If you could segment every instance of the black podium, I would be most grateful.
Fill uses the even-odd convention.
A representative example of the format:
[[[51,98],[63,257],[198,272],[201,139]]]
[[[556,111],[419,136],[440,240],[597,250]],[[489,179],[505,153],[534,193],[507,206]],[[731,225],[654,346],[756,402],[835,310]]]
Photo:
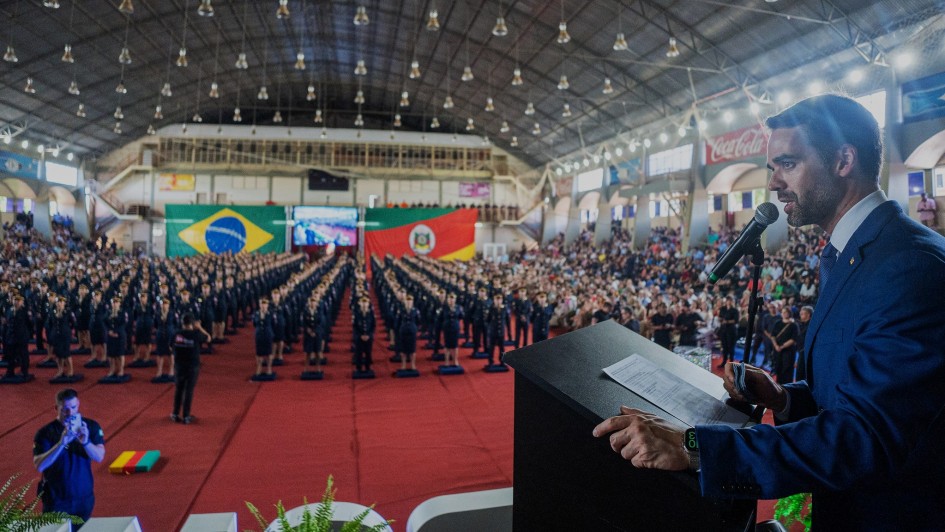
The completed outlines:
[[[515,369],[513,528],[516,532],[535,530],[660,531],[754,531],[756,501],[746,500],[718,500],[701,497],[697,476],[686,472],[671,472],[637,469],[610,449],[607,438],[594,438],[590,431],[605,418],[617,414],[620,405],[632,406],[672,420],[670,415],[606,376],[602,369],[636,353],[663,360],[674,374],[690,382],[711,383],[720,379],[610,320],[598,324],[505,354],[504,361]]]

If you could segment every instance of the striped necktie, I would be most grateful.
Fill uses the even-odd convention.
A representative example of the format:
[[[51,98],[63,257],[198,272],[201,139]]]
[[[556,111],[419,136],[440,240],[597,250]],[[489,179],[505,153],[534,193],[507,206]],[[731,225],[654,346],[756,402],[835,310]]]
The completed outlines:
[[[829,242],[822,252],[820,263],[820,292],[823,293],[829,278],[831,270],[835,266],[837,258],[837,249],[831,244]]]

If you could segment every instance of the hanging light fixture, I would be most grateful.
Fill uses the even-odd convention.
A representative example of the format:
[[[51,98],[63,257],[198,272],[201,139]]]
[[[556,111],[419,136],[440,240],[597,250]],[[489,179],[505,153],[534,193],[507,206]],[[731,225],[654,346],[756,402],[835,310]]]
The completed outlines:
[[[541,134],[541,129],[540,124],[536,122],[533,127],[532,129],[532,133],[535,137]]]
[[[367,70],[364,59],[358,59],[356,67],[353,74],[360,76],[367,76]]]
[[[32,77],[27,77],[27,81],[23,91],[30,94],[35,94],[36,90],[34,86]]]
[[[132,61],[128,47],[127,46],[123,46],[118,59],[119,63],[122,64],[127,65],[132,63]]]
[[[212,17],[214,14],[214,10],[211,4],[211,0],[201,0],[200,6],[198,8],[198,15],[206,17]]]
[[[572,112],[569,104],[564,102],[561,116],[565,118],[571,117],[572,116]]]
[[[278,109],[274,114],[272,119],[273,123],[281,123],[283,120],[283,118],[280,111]]]
[[[613,45],[613,50],[618,51],[623,51],[628,50],[629,47],[623,32],[618,32],[615,41]]]
[[[467,120],[467,124],[465,128],[466,131],[471,131],[475,130],[474,118],[470,117]]]
[[[474,79],[474,75],[472,72],[471,67],[467,65],[467,66],[464,67],[463,72],[461,76],[461,81],[466,82],[470,81]]]
[[[556,41],[560,44],[565,44],[569,42],[571,38],[567,30],[567,25],[566,21],[562,20],[559,24],[559,33]]]
[[[191,120],[196,123],[202,123],[203,121],[202,116],[198,113],[200,112],[195,112]]]
[[[48,8],[57,9],[60,7],[58,0],[43,0],[43,6]]]
[[[169,82],[165,82],[162,87],[160,92],[161,96],[167,97],[171,97],[173,94],[171,88],[171,86]]]
[[[568,79],[566,75],[562,74],[559,80],[557,87],[560,90],[567,90],[570,86]]]
[[[486,104],[484,110],[487,112],[492,112],[495,110],[494,101],[492,97],[487,97],[486,100]]]
[[[602,90],[603,95],[604,94],[611,94],[615,91],[609,78],[605,78],[604,82],[604,86]]]
[[[506,133],[510,131],[510,127],[507,121],[503,120],[503,121],[500,128],[500,132],[502,133]]]
[[[453,100],[449,94],[448,94],[444,100],[443,107],[445,109],[450,109],[454,107],[454,103]]]
[[[159,103],[155,108],[154,119],[156,120],[160,120],[164,118],[162,111],[162,107]]]
[[[61,58],[62,62],[70,63],[74,63],[74,58],[72,52],[72,48],[70,44],[64,44],[64,52]]]
[[[493,35],[499,37],[506,36],[508,33],[508,28],[506,24],[505,20],[503,16],[499,15],[496,20],[496,22],[492,32]]]
[[[296,55],[296,60],[294,66],[295,69],[301,71],[306,69],[305,61],[305,57],[304,53],[300,51]]]
[[[127,93],[127,89],[123,81],[123,79],[120,79],[119,84],[115,87],[115,92],[121,94],[125,94]]]
[[[534,115],[536,111],[534,106],[532,102],[528,101],[524,114],[529,116]]]
[[[409,79],[416,79],[422,76],[421,75],[420,66],[418,60],[414,59],[411,64],[409,75]]]
[[[257,100],[267,101],[269,98],[267,87],[264,85],[259,88],[257,95]]]
[[[399,104],[400,107],[408,107],[410,104],[408,91],[403,91],[401,95],[401,98]]]
[[[353,22],[355,26],[361,26],[368,25],[370,21],[365,6],[358,6],[354,17]]]
[[[359,89],[356,94],[355,98],[354,99],[354,103],[359,104],[363,104],[365,103],[365,99],[363,91]]]
[[[670,37],[668,47],[666,54],[666,57],[670,58],[674,58],[679,56],[680,54],[675,37]]]
[[[80,103],[76,112],[76,116],[82,118],[86,117],[86,112],[84,104]]]
[[[211,86],[209,93],[209,97],[216,99],[219,98],[219,87],[217,81],[212,81]]]
[[[122,134],[122,125],[120,121],[116,122],[113,128],[113,132],[116,134]]]
[[[440,24],[438,18],[438,12],[434,6],[429,12],[426,28],[429,31],[438,31],[440,28]]]
[[[14,63],[18,62],[18,58],[12,45],[8,45],[5,53],[3,57],[4,61]]]
[[[393,127],[398,128],[402,126],[402,121],[400,113],[396,114],[395,115],[393,123]]]
[[[434,116],[431,121],[430,128],[433,129],[437,129],[440,127],[440,123],[437,117],[435,116]]]
[[[118,10],[122,13],[126,15],[132,15],[134,12],[134,8],[132,0],[121,0]]]
[[[509,146],[516,147],[518,146],[518,141],[517,136],[513,136],[511,141]]]
[[[513,78],[511,82],[512,86],[519,86],[523,85],[523,81],[521,69],[519,67],[515,67],[513,71]]]
[[[290,12],[288,8],[288,0],[279,0],[279,4],[277,8],[276,15],[278,19],[285,19],[290,17]]]
[[[319,124],[323,122],[322,110],[321,109],[317,109],[315,113],[314,119],[314,123]]]
[[[240,52],[236,61],[234,65],[236,69],[244,70],[248,69],[248,65],[247,56],[245,52]]]
[[[155,135],[156,133],[156,131],[153,125],[154,124],[149,124],[148,128],[147,129],[147,135]]]
[[[187,52],[186,47],[181,47],[179,51],[179,55],[176,61],[176,65],[179,67],[188,67]]]
[[[364,126],[364,122],[363,117],[361,113],[358,113],[354,122],[355,127],[362,127]]]
[[[122,120],[124,117],[121,106],[117,106],[113,115],[116,120]]]
[[[310,83],[307,88],[306,100],[308,101],[312,101],[316,99],[316,94],[314,85]]]
[[[242,120],[241,111],[239,107],[234,108],[234,115],[233,113],[232,121],[237,123],[242,122]]]
[[[75,80],[73,80],[70,84],[69,88],[68,89],[69,94],[75,95],[79,95],[80,91]]]

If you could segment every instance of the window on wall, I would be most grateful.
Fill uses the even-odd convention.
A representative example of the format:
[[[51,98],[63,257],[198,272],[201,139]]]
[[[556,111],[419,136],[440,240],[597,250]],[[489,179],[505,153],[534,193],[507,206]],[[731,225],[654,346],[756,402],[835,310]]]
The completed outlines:
[[[51,162],[45,162],[46,174],[46,180],[51,183],[60,184],[73,187],[77,186],[78,178],[78,168]]]
[[[709,195],[708,200],[708,212],[711,213],[718,212],[722,211],[723,207],[723,195]]]
[[[580,193],[600,189],[603,182],[604,172],[604,168],[598,168],[577,175],[576,179],[577,191]]]
[[[941,166],[933,169],[934,196],[940,196],[945,195],[945,166]]]
[[[619,221],[623,220],[624,216],[624,206],[617,206],[612,208],[612,221]]]
[[[886,109],[886,90],[880,90],[854,99],[866,108],[873,115],[881,129],[885,127]]]
[[[693,145],[692,143],[652,154],[648,158],[648,176],[657,176],[679,171],[687,170],[691,168],[692,160]]]
[[[669,206],[665,200],[651,200],[649,204],[650,210],[650,218],[656,218],[662,216],[668,216],[670,212]]]
[[[596,209],[592,209],[588,210],[580,210],[580,219],[582,224],[593,223],[597,221],[599,211]]]
[[[924,175],[924,171],[917,171],[907,173],[908,183],[908,192],[909,196],[918,196],[925,191]]]

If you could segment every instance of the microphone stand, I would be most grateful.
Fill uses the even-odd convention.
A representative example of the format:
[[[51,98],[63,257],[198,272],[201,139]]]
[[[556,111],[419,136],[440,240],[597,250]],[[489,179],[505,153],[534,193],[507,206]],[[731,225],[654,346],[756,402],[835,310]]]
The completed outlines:
[[[754,362],[751,352],[752,346],[752,340],[755,333],[754,328],[758,308],[761,303],[761,297],[758,296],[758,290],[762,267],[765,259],[764,251],[761,245],[760,246],[760,239],[755,241],[750,250],[751,262],[754,267],[752,274],[753,281],[751,286],[748,311],[748,320],[743,358],[743,363],[750,358]],[[756,404],[749,417],[759,423],[764,415],[765,408]]]

